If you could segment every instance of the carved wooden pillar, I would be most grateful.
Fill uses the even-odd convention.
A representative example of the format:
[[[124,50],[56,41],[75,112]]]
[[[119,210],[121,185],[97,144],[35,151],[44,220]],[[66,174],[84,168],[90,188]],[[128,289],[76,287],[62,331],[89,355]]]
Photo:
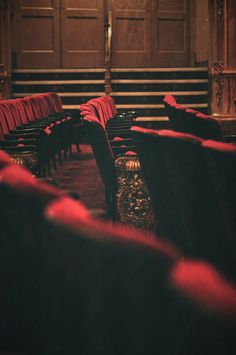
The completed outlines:
[[[236,8],[235,1],[231,0],[215,0],[213,1],[209,0],[210,20],[210,27],[211,31],[210,36],[210,57],[211,79],[211,111],[213,115],[220,119],[236,119],[236,113],[234,100],[236,97],[236,52],[235,48],[236,34]]]
[[[10,2],[7,0],[0,0],[0,99],[4,98],[5,99],[10,97],[10,84],[11,62],[11,47],[10,42],[11,44],[10,37]]]

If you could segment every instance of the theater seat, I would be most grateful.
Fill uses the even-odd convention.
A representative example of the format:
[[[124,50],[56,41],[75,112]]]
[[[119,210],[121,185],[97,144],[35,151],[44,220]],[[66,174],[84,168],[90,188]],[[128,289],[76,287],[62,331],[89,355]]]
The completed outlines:
[[[164,150],[161,144],[161,139],[158,134],[159,131],[147,129],[136,126],[133,126],[131,130],[137,149],[143,173],[151,196],[157,223],[157,227],[156,234],[160,237],[170,241],[184,252],[189,253],[192,248],[192,243],[187,234],[184,219],[184,217],[179,208],[178,202],[174,187],[171,180],[171,171],[169,171],[165,158]]]
[[[108,216],[115,221],[117,220],[126,224],[130,224],[140,228],[154,229],[156,224],[148,191],[142,175],[138,158],[134,151],[132,155],[127,154],[132,148],[129,146],[124,147],[123,153],[115,157],[114,152],[115,148],[119,149],[119,153],[122,153],[122,146],[116,147],[111,147],[105,130],[98,118],[91,115],[85,115],[83,118],[84,124],[88,134],[89,139],[105,188],[105,197],[107,206]]]
[[[208,173],[220,207],[219,211],[223,220],[225,221],[225,226],[224,237],[225,241],[228,245],[229,251],[228,257],[230,260],[234,260],[234,251],[236,247],[236,241],[235,237],[236,233],[236,199],[235,201],[236,191],[235,183],[236,175],[236,146],[233,144],[218,142],[210,140],[207,140],[202,143],[204,157],[206,162]],[[232,275],[235,275],[235,266],[232,270]]]
[[[191,354],[196,355],[200,354],[209,355],[223,355],[221,354],[234,355],[236,348],[235,334],[236,320],[236,284],[231,282],[212,265],[202,260],[193,260],[192,259],[179,261],[171,271],[171,278],[174,285],[179,290],[180,294],[187,296],[190,302],[198,308],[199,313],[186,333],[182,348],[179,354],[183,355],[187,355]],[[205,311],[203,316],[202,311]]]

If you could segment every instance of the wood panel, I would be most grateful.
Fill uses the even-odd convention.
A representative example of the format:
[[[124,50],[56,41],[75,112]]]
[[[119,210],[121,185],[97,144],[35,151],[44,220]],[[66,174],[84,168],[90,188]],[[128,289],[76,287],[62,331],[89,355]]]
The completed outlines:
[[[11,44],[10,37],[10,5],[8,0],[0,0],[0,99],[4,98],[5,99],[9,98],[10,94],[10,86],[11,64],[11,53],[10,48]]]
[[[151,53],[151,0],[111,0],[112,22],[112,67],[148,67]]]
[[[236,67],[236,48],[235,44],[236,34],[236,4],[235,0],[228,0],[227,3],[226,24],[227,28],[226,29],[227,33],[226,54],[226,61],[225,65],[229,67]]]
[[[15,0],[14,21],[14,26],[15,50],[16,50],[14,63],[16,68],[55,68],[60,67],[60,34],[59,11],[59,0]]]
[[[190,0],[153,0],[153,30],[152,35],[153,39],[152,52],[152,66],[163,67],[179,67],[190,66],[191,59],[190,55],[191,51],[190,45],[191,37],[191,11]]]
[[[62,0],[61,28],[62,50],[62,67],[66,68],[77,67],[91,67],[95,68],[104,66],[104,1],[98,0]]]

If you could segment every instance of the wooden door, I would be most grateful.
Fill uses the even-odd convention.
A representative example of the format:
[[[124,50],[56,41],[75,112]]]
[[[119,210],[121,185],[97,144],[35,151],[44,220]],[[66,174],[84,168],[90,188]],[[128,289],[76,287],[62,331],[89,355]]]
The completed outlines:
[[[152,57],[151,64],[155,67],[183,67],[190,66],[191,62],[191,19],[192,15],[191,10],[191,0],[153,0],[152,39]]]
[[[13,33],[15,56],[14,61],[14,66],[20,68],[56,68],[60,67],[60,34],[59,11],[59,0],[15,0],[14,3],[14,35]]]
[[[150,65],[151,47],[151,0],[110,0],[110,10],[112,14],[112,67],[146,67]]]
[[[104,67],[104,0],[61,0],[62,7],[61,12],[61,32],[62,54],[62,67],[67,68],[77,67],[84,68],[89,68]]]

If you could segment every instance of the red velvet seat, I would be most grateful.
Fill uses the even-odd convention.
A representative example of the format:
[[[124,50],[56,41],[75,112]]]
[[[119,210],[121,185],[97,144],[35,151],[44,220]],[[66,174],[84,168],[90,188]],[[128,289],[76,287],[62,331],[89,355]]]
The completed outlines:
[[[224,354],[231,355],[235,354],[236,345],[235,338],[236,316],[236,284],[231,282],[212,265],[202,260],[182,260],[176,264],[172,271],[172,281],[175,286],[181,293],[188,297],[192,304],[196,305],[199,310],[199,314],[193,322],[186,333],[186,338],[183,344],[181,352],[178,354],[187,355],[191,354],[196,355],[200,354],[209,355],[220,355]],[[206,314],[202,315],[201,310],[206,310]]]
[[[169,171],[165,158],[164,150],[161,144],[162,139],[159,135],[159,131],[134,126],[131,130],[134,138],[143,172],[151,197],[157,222],[157,234],[163,238],[169,240],[186,253],[190,252],[192,248],[192,243],[189,237],[186,233],[185,223],[183,214],[179,208],[177,198],[174,187],[171,180],[171,171]]]
[[[100,121],[105,130],[108,137],[110,141],[111,147],[115,155],[119,154],[123,154],[126,150],[135,150],[135,147],[130,136],[130,130],[131,124],[126,122],[127,123],[123,124],[124,120],[118,124],[110,124],[111,118],[112,120],[111,113],[107,108],[105,97],[100,97],[95,99],[90,100],[85,104],[81,105],[81,116],[86,115],[88,113],[96,116]]]
[[[163,100],[166,110],[168,116],[171,124],[172,129],[176,131],[193,134],[203,139],[213,139],[219,141],[224,141],[225,139],[222,133],[220,125],[214,117],[207,115],[195,110],[193,110],[185,106],[177,104],[175,98],[171,95],[166,95]],[[227,140],[231,140],[235,140],[235,137],[228,137]]]
[[[236,192],[235,180],[236,178],[236,145],[207,140],[202,143],[204,156],[206,161],[209,174],[212,184],[220,205],[220,212],[226,224],[225,233],[225,242],[227,242],[232,255],[231,258],[235,255],[234,251],[236,247],[236,198],[235,200]],[[230,252],[229,257],[230,259]]]
[[[45,167],[49,165],[50,153],[50,145],[52,141],[50,134],[46,131],[40,127],[36,125],[23,125],[20,114],[15,103],[15,100],[9,100],[3,102],[0,104],[1,126],[2,133],[4,137],[4,142],[1,143],[2,146],[10,145],[14,146],[18,145],[18,148],[22,149],[25,145],[27,151],[32,151],[36,153],[39,161],[36,174],[37,173],[38,175],[45,174]]]
[[[3,169],[0,173],[0,194],[6,204],[0,204],[2,234],[0,240],[0,299],[2,307],[1,326],[5,330],[6,350],[11,353],[18,352],[23,354],[48,355],[69,353],[119,355],[139,354],[154,355],[159,352],[166,355],[179,354],[188,336],[189,328],[198,315],[207,323],[211,335],[212,323],[208,316],[209,306],[214,318],[214,323],[223,327],[228,325],[228,309],[233,319],[235,314],[234,287],[204,264],[204,281],[200,276],[202,266],[191,261],[183,261],[180,253],[167,243],[158,240],[152,235],[119,225],[114,225],[93,219],[81,204],[70,199],[61,196],[56,189],[40,183],[24,170],[16,166]],[[207,288],[207,294],[205,298],[197,290]],[[207,338],[209,344],[217,341],[217,337]],[[229,303],[222,308],[222,301]],[[222,314],[227,316],[225,323]],[[210,299],[216,295],[213,303]]]
[[[116,187],[116,179],[115,162],[115,158],[107,137],[106,133],[99,119],[95,116],[89,115],[84,115],[83,120],[89,139],[96,161],[100,173],[105,187],[105,196],[108,214],[111,218],[116,219],[115,201]]]
[[[182,133],[164,131],[160,131],[159,134],[162,138],[162,144],[160,147],[164,153],[166,163],[170,173],[171,182],[177,197],[179,207],[183,214],[187,235],[191,238],[193,245],[194,255],[201,257],[213,263],[230,277],[233,273],[233,262],[234,258],[232,250],[227,240],[224,235],[226,226],[220,211],[221,207],[210,179],[203,153],[201,144],[202,140],[197,137]]]
[[[170,186],[176,199],[176,205],[173,207],[180,213],[185,229],[186,243],[181,243],[177,238],[179,247],[183,245],[192,247],[190,250],[193,255],[203,258],[212,262],[221,270],[231,277],[234,272],[233,263],[233,251],[224,235],[226,230],[226,222],[222,216],[220,211],[222,207],[218,200],[210,179],[205,162],[201,145],[202,141],[200,138],[187,134],[165,130],[142,133],[142,128],[140,134],[152,136],[152,140],[148,137],[142,147],[140,143],[139,153],[144,167],[144,172],[146,167],[150,191],[155,191],[154,198],[157,200],[159,196],[162,196],[161,202],[163,206],[159,206],[160,212],[165,208],[165,193],[168,196]],[[162,183],[161,176],[158,181],[159,175],[154,175],[156,169],[159,173],[164,171],[163,166],[157,165],[152,157],[158,156],[159,153],[164,161],[167,170],[169,180],[164,179],[167,184],[163,187],[163,192],[154,190],[155,184]],[[144,155],[145,148],[149,146],[148,154]],[[171,200],[167,199],[168,203],[171,204]]]

